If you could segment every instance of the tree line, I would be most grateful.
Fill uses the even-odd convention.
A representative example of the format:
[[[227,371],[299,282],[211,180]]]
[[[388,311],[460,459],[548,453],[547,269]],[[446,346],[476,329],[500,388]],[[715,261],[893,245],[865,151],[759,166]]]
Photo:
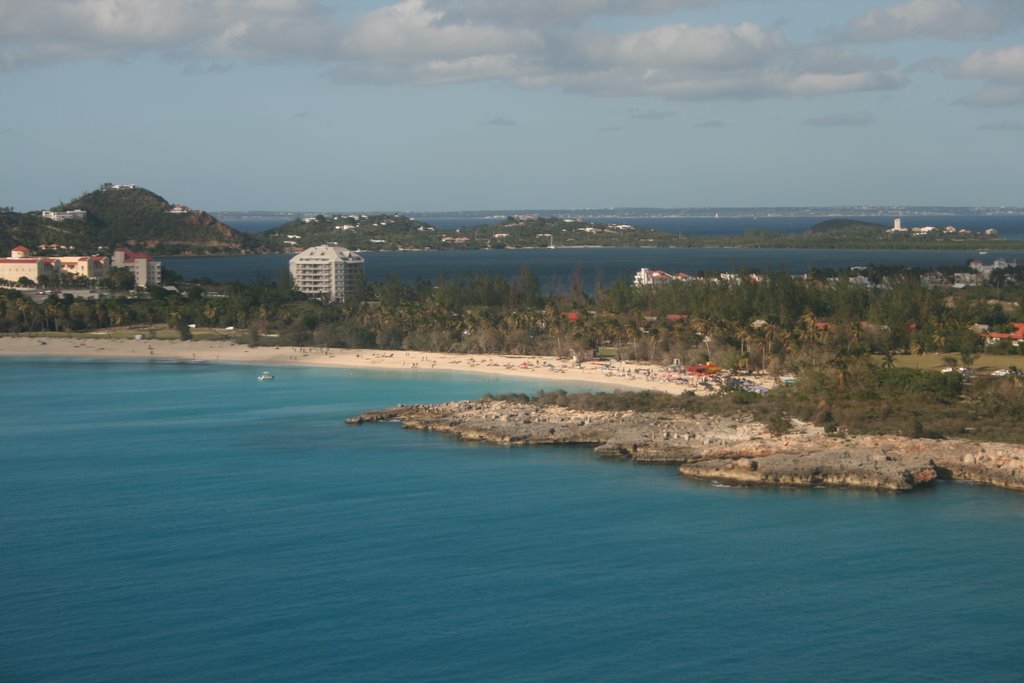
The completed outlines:
[[[757,277],[745,272],[730,280],[703,278],[643,288],[622,279],[592,292],[584,291],[578,273],[562,291],[544,292],[536,276],[525,268],[517,278],[507,279],[487,274],[405,283],[395,278],[365,284],[344,303],[327,303],[297,295],[287,281],[240,284],[196,283],[174,291],[153,287],[143,297],[121,293],[94,300],[56,293],[38,304],[10,289],[0,295],[0,332],[76,332],[128,325],[166,325],[184,332],[191,326],[245,329],[251,343],[483,353],[532,354],[583,357],[599,349],[620,358],[667,364],[713,362],[724,368],[780,373],[828,362],[834,355],[851,356],[936,352],[971,355],[983,350],[983,337],[970,328],[979,323],[998,329],[1013,321],[1024,297],[1024,287],[1001,275],[989,286],[958,290],[924,287],[914,271],[875,272],[876,286],[857,286],[844,276],[793,277],[783,272]],[[1017,351],[1006,344],[994,350]]]

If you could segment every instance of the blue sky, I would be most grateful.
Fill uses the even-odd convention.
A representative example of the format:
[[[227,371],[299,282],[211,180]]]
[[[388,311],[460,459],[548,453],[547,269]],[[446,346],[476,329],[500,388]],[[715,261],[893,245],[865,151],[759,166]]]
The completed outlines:
[[[109,182],[140,184],[174,201],[209,210],[437,210],[593,208],[623,206],[1024,205],[1024,1],[1014,0],[354,0],[0,0],[0,204],[24,211],[50,207]]]

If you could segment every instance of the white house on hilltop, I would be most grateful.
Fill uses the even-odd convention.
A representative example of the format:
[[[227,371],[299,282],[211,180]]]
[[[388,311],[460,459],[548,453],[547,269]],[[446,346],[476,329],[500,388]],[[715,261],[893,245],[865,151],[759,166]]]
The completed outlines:
[[[84,220],[88,213],[84,210],[76,209],[77,210],[61,211],[51,211],[45,210],[41,212],[43,218],[57,222],[60,222],[66,220]]]

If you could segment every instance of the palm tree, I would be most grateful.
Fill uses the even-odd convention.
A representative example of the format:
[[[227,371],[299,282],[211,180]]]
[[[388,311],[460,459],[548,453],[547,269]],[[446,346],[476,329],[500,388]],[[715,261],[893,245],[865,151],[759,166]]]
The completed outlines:
[[[54,296],[50,296],[43,304],[43,314],[44,330],[50,330],[50,321],[52,321],[54,331],[57,331],[58,321],[60,320],[63,309],[58,300]]]
[[[35,304],[25,297],[20,297],[15,303],[15,307],[21,316],[24,329],[28,329],[30,315],[35,308]]]
[[[828,365],[836,371],[836,391],[844,391],[848,386],[851,375],[851,363],[852,357],[844,351],[840,351],[829,361]]]

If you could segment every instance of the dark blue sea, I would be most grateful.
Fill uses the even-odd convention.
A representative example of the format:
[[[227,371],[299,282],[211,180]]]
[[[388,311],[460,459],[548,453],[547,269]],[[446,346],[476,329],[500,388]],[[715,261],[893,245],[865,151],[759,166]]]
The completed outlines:
[[[781,249],[735,248],[548,248],[463,251],[394,252],[364,252],[366,278],[372,282],[395,277],[406,283],[484,273],[515,280],[527,266],[548,291],[568,290],[577,269],[585,287],[592,291],[598,283],[605,285],[622,278],[631,282],[635,273],[643,267],[695,274],[702,272],[734,272],[745,268],[765,272],[784,270],[792,274],[802,274],[813,268],[844,268],[873,265],[918,267],[963,266],[971,259],[991,260],[1000,256],[1024,262],[1024,251],[992,249],[989,255],[979,255],[977,251],[955,250]],[[286,275],[291,254],[247,256],[162,257],[163,265],[190,280],[203,277],[222,282],[253,282],[259,279],[275,281]]]
[[[506,448],[468,444],[387,424],[346,427],[345,416],[400,402],[447,400],[538,385],[445,373],[432,376],[281,367],[273,382],[256,382],[258,368],[232,365],[0,359],[4,444],[0,457],[0,680],[5,681],[737,681],[1019,681],[1024,667],[1024,494],[952,483],[907,496],[835,490],[728,489],[681,479],[672,468],[602,460],[582,448]]]
[[[896,250],[681,248],[565,248],[426,252],[372,252],[364,254],[366,277],[372,282],[394,277],[408,284],[420,279],[432,281],[486,272],[512,281],[528,267],[547,291],[568,290],[577,272],[588,292],[619,279],[630,280],[641,267],[693,274],[747,269],[769,272],[784,270],[793,274],[803,274],[811,268],[844,268],[873,265],[919,267],[964,266],[969,259],[991,260],[999,256],[1024,261],[1023,251],[991,249],[987,256],[965,250]],[[783,233],[803,232],[826,218],[821,216],[733,216],[721,218],[697,217],[601,218],[608,222],[629,222],[638,226],[691,235],[737,235],[749,229],[763,229]],[[163,265],[189,280],[205,278],[221,282],[277,281],[287,273],[289,254],[252,256],[162,257]],[[1024,238],[1024,217],[1011,215],[931,215],[904,217],[904,226],[953,225],[979,231],[994,226],[1003,237]],[[446,229],[493,223],[497,217],[457,215],[453,216],[420,216],[425,220]],[[234,220],[233,228],[259,232],[276,226],[277,220],[259,219]],[[890,218],[874,215],[853,218],[886,223]]]

